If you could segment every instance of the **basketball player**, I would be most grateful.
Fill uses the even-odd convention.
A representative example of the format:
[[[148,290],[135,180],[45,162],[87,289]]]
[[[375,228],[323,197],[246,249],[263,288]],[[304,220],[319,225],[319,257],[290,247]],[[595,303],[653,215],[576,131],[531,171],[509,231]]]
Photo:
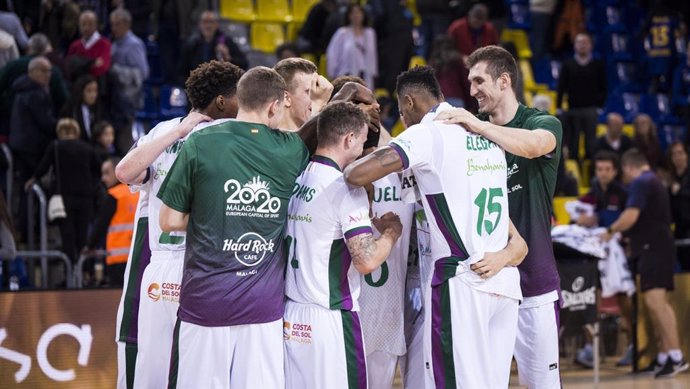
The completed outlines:
[[[151,262],[146,268],[143,274],[140,292],[139,335],[139,347],[134,384],[135,388],[165,387],[168,377],[168,370],[173,329],[176,321],[185,247],[185,234],[181,232],[168,233],[161,230],[158,220],[162,202],[154,196],[148,199],[148,215],[155,222],[149,223],[149,246],[152,253]],[[176,128],[172,129],[168,126],[157,126],[141,139],[119,166],[124,178],[136,177],[130,183],[141,183],[148,193],[157,193],[187,138],[202,126]],[[192,72],[186,82],[187,94],[193,110],[199,110],[200,114],[192,113],[189,118],[198,117],[202,120],[212,119],[235,118],[237,111],[236,85],[244,71],[229,62],[212,61],[200,65]],[[180,122],[179,118],[167,122],[175,125]],[[143,163],[153,158],[152,162],[147,166]]]
[[[365,189],[349,187],[342,176],[342,169],[361,155],[367,138],[368,117],[352,103],[336,102],[328,105],[318,117],[317,130],[318,146],[312,160],[296,181],[288,213],[287,243],[289,247],[286,294],[288,298],[284,320],[286,367],[286,389],[315,388],[367,389],[367,376],[358,302],[361,278],[360,274],[369,274],[384,262],[401,233],[402,226],[397,215],[388,213],[372,220],[381,236],[375,240],[369,215],[369,203]]]
[[[480,114],[476,117],[464,109],[451,110],[438,116],[438,120],[460,124],[469,130],[495,143],[506,151],[508,166],[508,201],[511,217],[520,233],[528,243],[529,253],[519,267],[521,287],[524,298],[519,311],[519,325],[515,354],[521,384],[532,388],[561,389],[559,369],[558,324],[560,281],[556,265],[550,231],[551,227],[552,203],[561,151],[562,128],[559,120],[545,112],[526,107],[517,101],[514,89],[517,78],[517,64],[509,52],[497,46],[487,46],[474,51],[468,59],[470,70],[471,95],[477,99]]]
[[[237,88],[238,110],[237,119],[204,128],[188,138],[157,195],[163,201],[159,220],[163,232],[187,231],[184,273],[183,271],[178,319],[175,327],[168,388],[284,388],[283,341],[284,284],[285,255],[283,242],[288,203],[296,177],[308,162],[308,152],[298,134],[274,130],[282,119],[285,108],[286,83],[276,71],[263,67],[255,67],[246,72],[239,81]]]
[[[313,116],[319,113],[331,97],[333,87],[327,79],[317,73],[317,68],[312,62],[302,58],[294,57],[281,60],[272,67],[283,77],[287,85],[288,89],[285,101],[287,110],[278,128],[289,131],[296,131]]]
[[[397,91],[401,116],[408,129],[386,146],[349,166],[345,171],[345,177],[352,185],[363,185],[402,169],[411,169],[418,185],[431,230],[431,251],[434,261],[430,285],[425,285],[425,362],[437,388],[504,388],[508,386],[517,325],[518,304],[521,298],[518,270],[513,266],[521,262],[527,252],[526,245],[512,225],[507,212],[506,161],[503,151],[494,144],[457,126],[447,125],[432,121],[437,113],[453,108],[445,102],[432,69],[428,67],[417,67],[398,76]]]

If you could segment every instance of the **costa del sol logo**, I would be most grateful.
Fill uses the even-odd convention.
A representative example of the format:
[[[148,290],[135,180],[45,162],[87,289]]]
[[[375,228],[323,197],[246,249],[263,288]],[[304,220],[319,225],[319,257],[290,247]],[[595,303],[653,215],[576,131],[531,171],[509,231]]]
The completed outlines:
[[[286,340],[286,341],[290,339],[290,334],[291,326],[290,322],[286,321],[284,321],[283,330],[284,336],[284,340]]]
[[[148,297],[152,300],[157,302],[160,298],[160,288],[159,284],[155,283],[151,283],[148,288]]]
[[[281,206],[281,198],[271,196],[269,183],[262,180],[260,176],[256,176],[250,181],[242,185],[237,179],[230,179],[225,182],[223,187],[224,191],[227,195],[225,211],[226,216],[233,216],[263,218],[274,219],[280,217],[279,213]]]

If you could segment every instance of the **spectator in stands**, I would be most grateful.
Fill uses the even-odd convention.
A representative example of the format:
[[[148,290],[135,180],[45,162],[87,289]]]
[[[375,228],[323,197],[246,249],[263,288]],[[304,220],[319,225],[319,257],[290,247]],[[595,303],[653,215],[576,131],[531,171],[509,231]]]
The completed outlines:
[[[329,34],[326,32],[327,22],[333,14],[337,13],[337,0],[321,0],[311,8],[299,33],[298,40],[298,45],[301,51],[313,53],[319,55],[325,53],[326,49],[335,30]]]
[[[194,31],[199,17],[208,4],[206,0],[154,0],[153,5],[153,12],[151,20],[151,29],[152,37],[159,44],[164,83],[173,84],[178,80],[178,62],[180,58],[180,50],[184,43]]]
[[[655,1],[650,9],[645,22],[641,29],[644,35],[644,45],[646,57],[644,59],[644,70],[645,68],[650,93],[667,92],[670,86],[670,79],[673,69],[675,60],[677,56],[676,39],[682,35],[677,16],[677,14],[662,1]]]
[[[552,32],[554,12],[558,3],[558,0],[529,0],[529,7],[532,27],[530,33],[530,46],[532,53],[532,60],[537,61],[547,54],[551,43]]]
[[[630,138],[623,133],[624,118],[618,113],[612,112],[607,115],[607,129],[606,134],[598,138],[594,150],[595,156],[599,151],[606,150],[616,152],[620,157],[625,152],[632,147],[632,142]]]
[[[0,69],[0,133],[6,134],[9,129],[9,120],[15,95],[12,86],[14,82],[22,76],[27,74],[29,61],[38,56],[45,56],[50,53],[53,49],[48,39],[44,34],[36,33],[29,40],[27,50],[27,54],[7,64],[4,68]],[[52,101],[52,105],[53,112],[58,111],[66,101],[69,95],[67,86],[61,72],[57,66],[51,66],[51,74],[49,84],[49,91]]]
[[[130,30],[132,20],[131,15],[128,11],[122,8],[118,8],[110,14],[110,26],[113,39],[112,46],[111,87],[111,94],[110,115],[117,124],[117,128],[126,128],[134,119],[136,110],[141,108],[143,104],[142,88],[143,82],[149,77],[149,69],[144,42]]]
[[[355,3],[350,5],[347,10],[345,25],[336,31],[328,45],[326,53],[327,59],[328,77],[333,78],[343,75],[353,75],[361,77],[371,89],[375,89],[375,80],[378,75],[378,65],[377,42],[376,34],[373,28],[369,27],[366,13],[361,5]]]
[[[655,170],[661,165],[663,165],[661,147],[659,143],[656,124],[654,123],[649,115],[642,113],[636,116],[633,122],[634,136],[632,146],[644,153],[652,169]]]
[[[675,313],[667,298],[667,291],[674,289],[673,269],[676,261],[676,255],[671,227],[672,220],[669,195],[657,176],[652,170],[643,153],[635,149],[630,149],[622,156],[622,166],[625,181],[630,182],[629,194],[625,209],[617,220],[608,227],[602,238],[608,240],[617,232],[627,232],[631,245],[632,260],[640,277],[640,284],[644,303],[652,319],[655,331],[659,336],[659,353],[646,370],[655,373],[655,377],[669,377],[689,368],[681,350]]]
[[[150,28],[149,29],[150,17],[153,10],[153,6],[150,1],[130,0],[122,0],[125,9],[129,11],[132,17],[131,29],[133,33],[143,40],[148,39]]]
[[[372,13],[378,48],[378,72],[379,76],[376,87],[383,88],[390,94],[395,93],[397,75],[409,68],[410,61],[414,53],[413,28],[413,17],[405,3],[399,0],[370,0],[368,4]],[[374,84],[369,86],[373,90]]]
[[[93,145],[100,162],[103,162],[111,157],[116,156],[116,149],[114,145],[115,133],[113,126],[108,121],[99,121],[93,125]]]
[[[100,248],[104,240],[107,252],[106,263],[106,274],[109,286],[123,286],[125,269],[133,235],[133,227],[137,202],[140,194],[131,192],[126,184],[120,183],[115,175],[115,167],[120,160],[118,157],[108,159],[101,164],[101,180],[108,190],[98,212],[88,244],[88,249]]]
[[[40,17],[38,26],[38,30],[44,32],[48,37],[53,47],[59,52],[64,53],[68,48],[72,41],[77,38],[80,9],[78,4],[72,1],[43,0],[41,3]]]
[[[672,103],[676,112],[680,117],[684,118],[689,131],[690,133],[690,41],[688,41],[686,49],[686,59],[676,67],[673,74],[672,89]]]
[[[13,37],[4,30],[0,29],[0,69],[5,66],[9,62],[15,60],[19,57],[19,51],[17,47],[16,43]]]
[[[227,37],[219,30],[218,17],[217,13],[210,11],[204,11],[199,18],[198,26],[198,30],[192,34],[183,46],[179,63],[178,84],[182,86],[192,70],[194,70],[199,64],[207,62],[213,59],[230,62],[242,69],[247,70],[248,64],[246,56],[231,38]]]
[[[300,57],[300,52],[298,47],[296,43],[291,42],[287,42],[278,46],[275,51],[275,54],[278,61],[288,58]]]
[[[456,11],[449,1],[445,0],[416,0],[416,7],[421,19],[421,24],[418,28],[422,40],[420,51],[422,57],[429,60],[432,53],[434,45],[438,36],[445,35],[450,25],[456,16]]]
[[[690,170],[688,167],[688,151],[685,145],[681,142],[675,142],[668,148],[668,166],[670,167],[672,179],[670,189],[672,214],[675,225],[674,235],[676,239],[686,239],[690,238]],[[690,270],[690,248],[686,247],[678,247],[678,256],[681,266],[684,271]]]
[[[618,180],[619,170],[619,157],[616,153],[604,150],[597,153],[594,157],[594,168],[595,176],[590,191],[578,200],[591,205],[595,208],[592,216],[584,214],[574,221],[578,225],[590,228],[601,227],[608,227],[620,217],[627,202],[627,191],[624,185]],[[630,298],[625,293],[618,293],[616,297],[624,324],[630,335],[632,330],[631,321],[632,306]],[[593,352],[591,343],[587,343],[582,350],[578,350],[577,360],[582,366],[593,367]],[[632,363],[632,345],[626,349],[626,354],[617,362],[617,366],[626,366]]]
[[[464,107],[466,101],[472,99],[465,87],[466,81],[461,77],[466,74],[464,65],[460,54],[456,49],[454,40],[450,37],[446,35],[439,35],[433,42],[433,47],[430,54],[428,63],[434,70],[443,94],[447,102],[456,107]]]
[[[592,57],[592,44],[591,37],[585,33],[579,33],[575,39],[575,57],[563,62],[557,88],[557,109],[562,111],[564,99],[567,95],[568,109],[560,114],[564,127],[564,135],[563,146],[568,148],[570,157],[579,160],[579,141],[581,132],[585,137],[585,158],[591,159],[596,152],[595,148],[596,136],[596,128],[598,120],[598,112],[604,105],[607,95],[606,82],[606,72],[605,63]]]
[[[467,79],[469,72],[466,62],[469,55],[478,48],[490,45],[497,45],[499,42],[499,35],[492,23],[488,21],[489,15],[489,10],[487,6],[480,3],[476,3],[470,9],[467,16],[453,22],[448,29],[448,35],[454,40],[457,50],[460,54],[463,65],[463,72],[460,76],[460,79],[463,83],[464,96],[470,96],[470,84]],[[472,98],[467,98],[464,102],[467,109],[472,112],[476,112],[478,108],[476,99]]]
[[[86,68],[85,64],[90,64],[87,72],[96,77],[104,76],[111,66],[111,42],[100,34],[98,30],[98,19],[96,15],[93,11],[85,11],[80,14],[79,21],[80,39],[73,41],[68,50],[66,59],[68,68],[70,72],[70,78],[74,79],[82,74]]]
[[[58,121],[56,130],[58,139],[46,147],[41,162],[25,185],[27,191],[35,180],[46,174],[52,166],[55,178],[52,184],[51,193],[57,193],[62,195],[67,216],[59,221],[60,232],[62,240],[62,251],[66,254],[76,263],[80,252],[86,245],[88,229],[93,217],[93,208],[95,203],[99,179],[99,168],[97,156],[91,146],[80,140],[80,130],[79,125],[73,118],[63,118]]]
[[[93,76],[85,75],[80,77],[75,81],[70,98],[60,111],[60,116],[73,118],[77,121],[81,130],[81,139],[85,141],[90,142],[93,138],[92,130],[95,123],[104,119],[104,114],[102,105],[99,99],[99,86],[97,81]]]
[[[0,29],[5,31],[14,37],[16,44],[23,53],[25,51],[28,44],[28,37],[25,31],[19,18],[16,14],[12,12],[8,12],[0,11]]]

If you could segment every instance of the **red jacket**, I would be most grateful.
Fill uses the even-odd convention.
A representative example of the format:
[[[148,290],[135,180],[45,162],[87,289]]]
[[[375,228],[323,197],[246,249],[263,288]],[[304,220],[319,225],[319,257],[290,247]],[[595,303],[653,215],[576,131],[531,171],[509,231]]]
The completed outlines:
[[[455,41],[457,50],[463,55],[468,56],[478,48],[490,45],[497,45],[499,41],[498,33],[494,27],[490,22],[485,23],[480,32],[476,44],[473,41],[473,35],[470,29],[467,18],[466,17],[455,21],[448,27],[448,35],[452,37]]]
[[[90,72],[95,78],[105,74],[109,69],[111,65],[111,42],[106,38],[102,37],[97,40],[95,44],[88,49],[85,47],[82,39],[75,40],[70,46],[68,50],[67,56],[76,55],[94,59],[95,60],[101,58],[103,62],[100,66],[92,66]]]

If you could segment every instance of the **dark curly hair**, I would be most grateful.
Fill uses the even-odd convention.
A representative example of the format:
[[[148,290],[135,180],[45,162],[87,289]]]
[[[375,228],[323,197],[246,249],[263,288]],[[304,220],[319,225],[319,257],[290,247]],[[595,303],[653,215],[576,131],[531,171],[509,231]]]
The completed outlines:
[[[428,66],[415,66],[415,67],[404,72],[397,76],[396,89],[398,96],[402,96],[407,93],[407,90],[412,89],[420,91],[425,91],[433,97],[437,99],[443,99],[443,95],[439,84],[436,78],[434,69]]]
[[[232,97],[237,92],[237,84],[244,71],[232,63],[215,60],[201,64],[191,72],[185,83],[186,93],[192,109],[204,109],[218,96]]]

